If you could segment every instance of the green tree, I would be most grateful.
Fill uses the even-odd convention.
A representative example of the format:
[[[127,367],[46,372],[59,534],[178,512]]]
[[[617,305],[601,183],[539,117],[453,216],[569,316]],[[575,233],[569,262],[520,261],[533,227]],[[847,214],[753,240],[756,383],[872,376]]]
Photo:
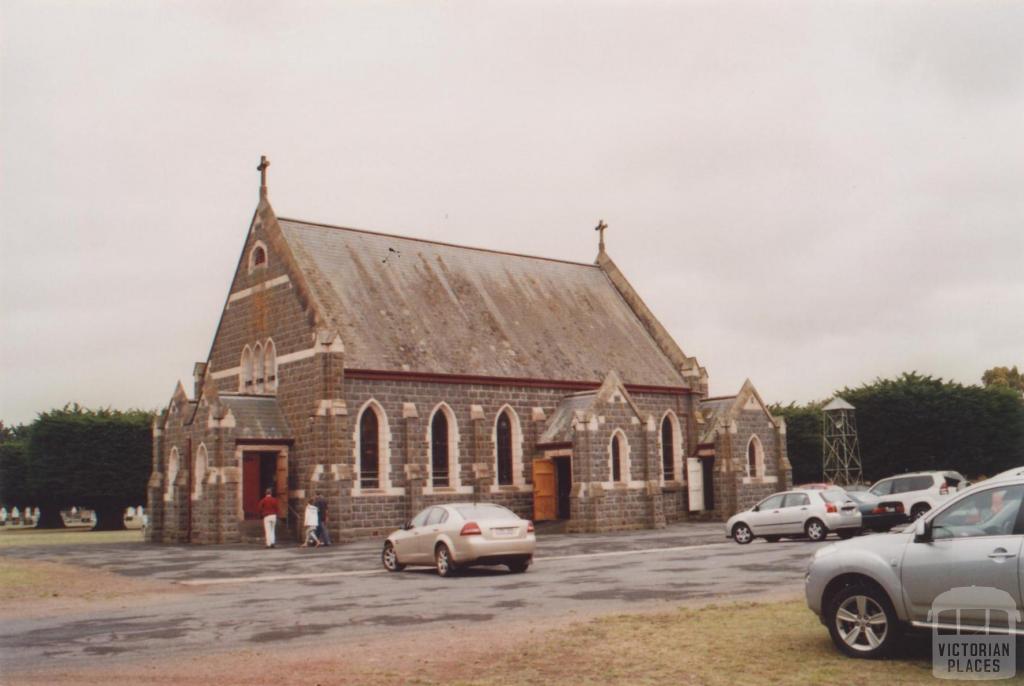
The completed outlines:
[[[22,510],[29,506],[35,506],[36,501],[28,490],[27,479],[27,441],[23,427],[11,428],[0,423],[0,503],[9,510],[17,507]]]
[[[794,484],[822,481],[822,418],[821,409],[825,403],[819,401],[804,405],[798,405],[794,403],[784,406],[777,404],[770,407],[771,414],[784,417],[786,423],[787,451],[792,466]]]
[[[1013,389],[1018,391],[1024,394],[1024,377],[1015,364],[1012,368],[1008,367],[994,367],[985,371],[982,376],[982,381],[985,387],[1003,387]]]
[[[39,415],[29,432],[27,481],[29,490],[39,497],[40,507],[60,508],[76,505],[92,508],[96,513],[96,529],[124,529],[123,512],[126,507],[144,504],[151,459],[151,413],[135,410],[124,412],[107,409],[90,410],[73,405]]]
[[[1024,463],[1024,402],[1018,393],[1002,387],[967,386],[912,372],[893,379],[877,380],[854,389],[846,388],[837,393],[855,406],[865,476],[874,480],[898,472],[949,468],[958,470],[969,476],[989,475]]]

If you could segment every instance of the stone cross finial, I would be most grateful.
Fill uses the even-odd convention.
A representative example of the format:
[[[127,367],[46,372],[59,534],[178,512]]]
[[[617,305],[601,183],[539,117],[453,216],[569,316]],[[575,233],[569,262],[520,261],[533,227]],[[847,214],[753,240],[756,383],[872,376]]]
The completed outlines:
[[[594,229],[599,232],[599,250],[603,253],[605,249],[604,232],[608,227],[603,219],[599,220],[599,224]]]
[[[261,193],[265,194],[267,186],[267,169],[271,164],[265,155],[261,157],[261,161],[257,168],[257,169],[261,174],[261,178],[260,187]]]

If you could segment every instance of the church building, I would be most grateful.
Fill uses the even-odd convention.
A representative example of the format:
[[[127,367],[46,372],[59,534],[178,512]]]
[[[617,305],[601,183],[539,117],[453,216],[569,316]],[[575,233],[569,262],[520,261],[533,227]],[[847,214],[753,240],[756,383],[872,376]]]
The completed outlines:
[[[330,533],[335,540],[386,534],[430,504],[471,500],[497,502],[534,521],[563,520],[567,532],[598,532],[660,527],[687,519],[720,520],[791,483],[783,419],[772,416],[749,380],[735,396],[709,398],[707,372],[675,342],[607,254],[602,222],[597,256],[593,264],[529,256],[277,217],[268,200],[264,159],[259,199],[207,358],[195,365],[192,396],[179,381],[166,410],[154,421],[153,462],[149,483],[147,540],[158,542],[229,543],[259,540],[262,530],[256,505],[265,489],[272,488],[280,500],[279,536],[299,538],[303,502],[317,492],[328,498]]]

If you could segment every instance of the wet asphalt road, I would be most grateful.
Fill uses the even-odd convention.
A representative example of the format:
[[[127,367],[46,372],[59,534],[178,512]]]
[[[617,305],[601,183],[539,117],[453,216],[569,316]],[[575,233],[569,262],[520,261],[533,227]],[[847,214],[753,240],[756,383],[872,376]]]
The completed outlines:
[[[399,574],[384,573],[379,564],[380,541],[364,541],[328,549],[237,547],[156,546],[137,544],[93,545],[6,549],[0,556],[62,561],[128,575],[190,584],[191,590],[154,605],[90,611],[63,616],[5,621],[0,628],[0,659],[5,671],[18,671],[45,663],[52,668],[67,668],[101,661],[194,655],[198,652],[285,647],[315,641],[349,641],[355,637],[421,630],[432,625],[462,627],[513,621],[543,624],[543,618],[638,610],[695,599],[736,598],[801,591],[805,564],[818,544],[798,541],[742,546],[726,541],[720,524],[688,524],[652,532],[591,535],[552,535],[539,537],[536,561],[526,575],[510,575],[503,567],[467,570],[453,579],[440,579],[432,570],[411,568]]]

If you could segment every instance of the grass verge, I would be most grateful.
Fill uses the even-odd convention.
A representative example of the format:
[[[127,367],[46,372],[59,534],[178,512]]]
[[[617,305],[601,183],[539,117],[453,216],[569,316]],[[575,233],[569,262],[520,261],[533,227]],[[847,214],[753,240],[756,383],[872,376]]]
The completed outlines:
[[[598,684],[699,684],[708,686],[746,684],[761,686],[765,684],[794,685],[843,683],[932,684],[930,646],[911,640],[896,658],[883,661],[855,660],[843,656],[833,647],[827,632],[801,602],[780,603],[747,603],[689,609],[649,615],[616,615],[593,620],[547,636],[542,641],[495,656],[480,679],[461,673],[454,682],[475,686],[549,683]],[[426,676],[410,683],[436,683],[433,677]]]
[[[72,528],[66,529],[42,530],[38,529],[18,529],[0,530],[0,548],[24,546],[36,546],[78,544],[143,542],[143,533],[141,529],[117,531],[93,531],[88,529]]]

